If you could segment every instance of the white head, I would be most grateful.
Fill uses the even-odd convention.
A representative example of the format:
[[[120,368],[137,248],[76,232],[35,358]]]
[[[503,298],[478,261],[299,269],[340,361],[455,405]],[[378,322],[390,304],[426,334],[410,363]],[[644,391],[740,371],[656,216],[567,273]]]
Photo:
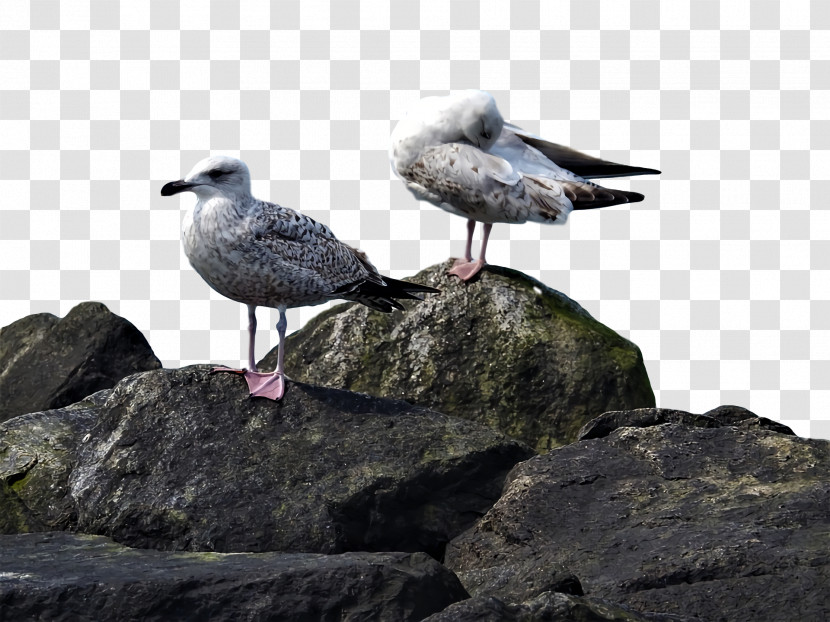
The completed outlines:
[[[200,199],[207,199],[218,196],[234,199],[241,197],[250,196],[250,175],[247,165],[242,161],[235,158],[224,156],[211,156],[197,163],[184,179],[167,183],[161,190],[162,196],[169,196],[186,191],[194,192]]]
[[[504,120],[497,108],[495,100],[492,95],[484,91],[470,90],[461,95],[458,100],[459,126],[465,138],[481,149],[486,151],[496,142],[503,128]]]

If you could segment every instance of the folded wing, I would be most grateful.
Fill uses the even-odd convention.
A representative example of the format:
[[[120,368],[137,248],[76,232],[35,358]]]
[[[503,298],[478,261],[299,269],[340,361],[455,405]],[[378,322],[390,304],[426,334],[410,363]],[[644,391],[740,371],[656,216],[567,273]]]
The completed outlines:
[[[318,288],[320,294],[334,299],[339,298],[356,301],[379,311],[389,312],[395,309],[404,309],[396,299],[422,299],[414,293],[435,293],[437,289],[382,276],[364,253],[337,239],[329,228],[311,218],[293,210],[261,201],[260,209],[252,225],[255,243],[268,248],[273,261],[283,262],[291,266],[291,270],[304,276],[305,286]]]
[[[615,163],[588,155],[569,147],[550,142],[532,134],[512,124],[505,123],[502,133],[513,134],[525,144],[537,150],[555,164],[581,177],[590,179],[597,178],[623,177],[650,174],[660,174],[659,170],[641,167],[637,167]]]
[[[472,144],[452,143],[428,148],[406,171],[399,171],[409,183],[411,190],[422,197],[428,197],[448,211],[481,222],[523,223],[529,220],[543,223],[564,222],[571,210],[591,209],[643,200],[643,195],[633,192],[603,188],[552,163],[547,157],[514,136],[501,136],[492,153],[483,152]]]

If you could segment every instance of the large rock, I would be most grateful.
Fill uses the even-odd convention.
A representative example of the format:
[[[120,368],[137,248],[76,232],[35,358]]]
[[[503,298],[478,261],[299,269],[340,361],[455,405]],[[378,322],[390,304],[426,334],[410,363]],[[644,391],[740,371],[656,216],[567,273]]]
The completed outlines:
[[[21,319],[0,330],[0,422],[21,414],[58,408],[72,404],[97,391],[110,388],[127,375],[161,367],[142,333],[127,320],[112,313],[101,303],[87,302],[75,306],[62,320],[48,313],[35,314]]]
[[[534,598],[522,603],[509,603],[494,597],[475,597],[451,605],[442,611],[428,617],[426,622],[623,622],[703,622],[696,618],[655,613],[640,613],[624,606],[606,601],[556,592],[543,592]]]
[[[604,413],[583,426],[578,433],[578,441],[605,437],[620,427],[647,427],[670,423],[675,423],[704,428],[715,428],[729,425],[747,428],[767,429],[785,434],[795,435],[791,428],[779,422],[758,416],[746,409],[738,406],[727,405],[718,407],[703,414],[694,414],[679,410],[659,408],[646,408],[627,411],[612,411]]]
[[[456,577],[430,557],[419,553],[352,553],[333,555],[263,553],[255,554],[175,553],[129,549],[101,536],[50,533],[0,537],[0,619],[14,621],[40,620],[76,622],[106,620],[139,621],[170,620],[217,621],[262,620],[420,620],[467,596]]]
[[[63,408],[44,412],[21,415],[0,424],[0,533],[8,534],[73,528],[78,521],[74,504],[68,494],[68,476],[77,459],[81,445],[97,419],[99,406],[106,400],[109,390],[104,390],[87,397],[79,403]]]
[[[562,566],[577,576],[586,596],[619,602],[636,610],[696,616],[703,620],[830,620],[830,562],[826,553],[830,535],[830,442],[803,438],[766,429],[734,408],[714,410],[708,419],[722,418],[721,425],[697,426],[690,418],[671,412],[616,414],[617,419],[646,427],[614,427],[597,438],[581,441],[524,462],[511,472],[502,498],[475,527],[452,542],[447,549],[447,565],[456,572],[473,595],[483,570],[498,577],[500,567],[523,569],[499,588],[501,600],[521,602],[527,599],[528,567],[536,567],[541,587],[551,566]]]
[[[209,366],[195,366],[178,370],[159,370],[129,377],[117,385],[100,410],[98,420],[70,478],[70,491],[79,513],[78,530],[107,536],[134,547],[220,551],[270,551],[337,553],[354,550],[425,551],[440,559],[447,541],[472,525],[499,497],[505,475],[518,462],[532,455],[530,448],[484,426],[401,402],[291,382],[281,402],[250,397],[242,377],[227,373],[209,374]]]
[[[606,411],[655,406],[655,401],[639,348],[590,316],[575,302],[522,273],[488,265],[475,281],[467,283],[446,275],[448,262],[422,271],[411,280],[441,289],[422,303],[407,304],[407,313],[382,314],[355,303],[338,306],[314,318],[302,329],[287,339],[286,366],[289,375],[301,381],[410,401],[439,411],[483,423],[542,450],[574,441],[581,426]],[[260,363],[268,370],[276,365],[276,349]]]

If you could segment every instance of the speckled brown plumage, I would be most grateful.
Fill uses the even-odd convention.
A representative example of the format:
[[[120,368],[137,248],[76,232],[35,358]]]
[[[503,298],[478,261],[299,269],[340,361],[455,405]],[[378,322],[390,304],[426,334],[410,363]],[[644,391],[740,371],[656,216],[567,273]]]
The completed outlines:
[[[255,308],[260,305],[279,309],[280,353],[283,349],[286,326],[285,312],[288,308],[315,305],[339,298],[357,301],[374,309],[387,312],[404,307],[395,299],[420,299],[414,292],[434,292],[434,289],[382,276],[362,252],[338,240],[328,227],[292,209],[254,198],[251,194],[249,173],[246,165],[237,159],[225,157],[212,157],[201,161],[184,179],[165,185],[161,193],[167,196],[184,191],[193,191],[199,199],[185,217],[182,226],[182,241],[185,253],[196,272],[218,293],[248,306],[250,339],[249,356],[250,371],[243,370],[253,394],[279,399],[282,395],[282,354],[275,374],[257,374],[254,358],[254,341],[256,325]],[[276,389],[264,389],[264,383],[279,383]]]
[[[635,192],[603,188],[585,178],[590,177],[610,177],[660,173],[655,170],[611,163],[544,140],[504,121],[492,96],[484,91],[465,91],[447,96],[424,98],[395,128],[392,134],[390,157],[392,168],[416,197],[468,219],[468,237],[465,258],[456,263],[451,272],[468,281],[483,266],[487,240],[493,222],[517,224],[532,221],[548,224],[564,224],[571,211],[597,208],[643,200],[643,195]],[[475,266],[463,266],[472,261],[470,250],[475,222],[485,223],[481,255]]]

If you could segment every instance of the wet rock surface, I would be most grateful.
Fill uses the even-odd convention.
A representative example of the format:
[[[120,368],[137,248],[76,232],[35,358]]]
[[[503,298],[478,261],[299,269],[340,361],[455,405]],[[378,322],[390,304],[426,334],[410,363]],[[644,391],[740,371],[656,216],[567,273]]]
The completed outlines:
[[[528,598],[527,577],[536,566],[541,586],[550,567],[562,567],[577,576],[586,596],[618,602],[637,611],[666,613],[709,620],[763,620],[824,619],[830,616],[830,600],[824,587],[830,583],[830,562],[826,554],[830,525],[827,501],[830,496],[830,442],[797,437],[759,427],[749,416],[729,425],[698,427],[692,414],[685,417],[674,412],[648,414],[648,419],[667,422],[645,427],[618,427],[601,437],[583,440],[524,462],[511,471],[502,499],[472,529],[453,541],[447,549],[447,565],[456,572],[473,595],[477,585],[464,577],[500,572],[499,568],[521,567],[520,582],[509,579],[499,587],[501,600],[521,602]],[[633,412],[627,418],[642,421],[644,414]]]
[[[335,553],[357,550],[425,551],[440,559],[447,541],[473,524],[498,498],[505,475],[517,463],[533,454],[529,448],[484,426],[400,402],[291,382],[281,402],[249,397],[244,380],[235,374],[211,374],[207,365],[174,370],[161,370],[132,376],[118,384],[101,407],[98,418],[69,478],[69,492],[78,512],[78,530],[112,537],[132,547],[220,551],[270,551]]]
[[[287,340],[286,365],[288,375],[300,381],[406,400],[445,413],[486,424],[543,451],[575,440],[581,426],[606,411],[655,406],[654,397],[639,348],[596,320],[570,298],[517,271],[488,265],[476,279],[466,284],[447,274],[449,262],[428,268],[410,280],[442,290],[421,303],[407,303],[407,311],[382,314],[356,304],[341,305],[319,315]],[[276,349],[260,363],[265,370],[276,367]]]
[[[131,373],[94,394],[103,353],[137,352],[134,327],[95,303],[80,304],[63,321],[43,313],[14,323],[0,334],[0,396],[7,398],[18,377],[38,378],[41,369],[58,370],[43,381],[43,409],[30,399],[0,424],[0,534],[0,551],[0,620],[199,619],[451,620],[668,621],[830,620],[830,564],[826,552],[830,534],[830,442],[796,437],[788,427],[737,406],[721,406],[703,414],[656,408],[638,349],[594,320],[569,299],[516,272],[492,267],[467,286],[434,267],[415,278],[446,291],[404,314],[381,315],[357,307],[332,309],[291,339],[288,370],[295,377],[320,372],[319,382],[404,397],[421,405],[291,381],[282,402],[250,397],[241,376],[210,373],[210,365]],[[72,341],[94,338],[84,332],[89,315],[101,318],[97,347]],[[539,456],[516,438],[526,438],[539,450],[573,441]],[[422,404],[435,404],[465,418],[439,413]],[[50,380],[62,376],[67,390],[53,390]]]
[[[578,434],[578,440],[586,440],[605,437],[621,427],[636,427],[643,428],[671,423],[703,428],[713,428],[729,426],[770,430],[785,434],[794,435],[793,431],[787,426],[763,417],[759,417],[750,411],[738,406],[724,405],[703,414],[695,414],[680,410],[657,408],[646,408],[627,411],[612,411],[604,413],[581,428]]]
[[[267,553],[253,554],[182,553],[130,549],[101,536],[59,533],[0,536],[0,619],[21,622],[29,620],[71,621],[130,620],[191,620],[195,621],[282,620],[420,620],[468,596],[454,575],[423,553],[351,553],[332,555]]]
[[[119,380],[132,373],[160,368],[161,364],[140,331],[127,320],[110,312],[102,303],[85,302],[75,306],[63,319],[47,313],[28,316],[0,329],[0,422],[21,414],[54,409],[72,404],[97,391],[113,387]]]
[[[77,511],[68,493],[68,477],[75,464],[85,437],[97,420],[99,406],[106,400],[109,390],[104,390],[86,398],[79,403],[63,408],[44,412],[21,415],[0,424],[0,533],[10,534],[73,528],[77,522]]]
[[[434,614],[427,618],[428,622],[602,622],[606,621],[621,622],[703,622],[696,618],[666,614],[641,613],[619,604],[596,599],[555,592],[545,592],[525,602],[517,603],[506,602],[495,597],[475,597],[451,605],[441,612]]]

